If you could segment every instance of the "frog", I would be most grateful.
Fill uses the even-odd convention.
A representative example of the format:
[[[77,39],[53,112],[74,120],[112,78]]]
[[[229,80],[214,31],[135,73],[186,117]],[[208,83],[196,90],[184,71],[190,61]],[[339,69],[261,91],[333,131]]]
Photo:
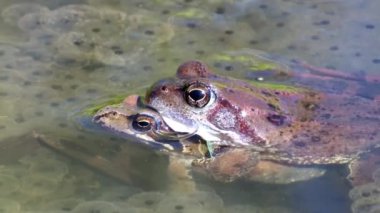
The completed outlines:
[[[264,183],[273,183],[282,184],[310,179],[318,177],[324,174],[325,170],[318,168],[299,168],[297,171],[284,165],[276,164],[270,161],[260,160],[260,156],[255,151],[244,149],[233,149],[229,151],[227,156],[221,153],[216,156],[211,156],[210,150],[215,148],[208,147],[208,142],[195,133],[199,127],[192,122],[183,125],[187,132],[174,131],[163,119],[157,111],[143,102],[140,96],[136,95],[130,95],[124,99],[123,103],[116,105],[106,106],[98,111],[93,117],[93,121],[104,128],[123,136],[136,138],[136,142],[146,145],[150,148],[159,149],[169,155],[169,166],[170,177],[174,177],[172,181],[171,188],[183,188],[177,185],[189,185],[196,186],[192,173],[208,176],[213,180],[223,182],[231,182],[239,178]],[[275,166],[278,170],[274,173],[267,169]]]
[[[371,181],[369,176],[364,174],[372,174],[370,166],[365,166],[367,162],[378,162],[379,155],[371,154],[373,150],[378,150],[380,146],[380,97],[380,78],[374,76],[352,75],[338,71],[315,67],[299,61],[293,61],[289,66],[289,70],[271,69],[255,73],[254,81],[247,81],[230,77],[219,75],[211,71],[207,65],[200,61],[193,60],[184,63],[178,67],[176,76],[160,80],[152,85],[145,95],[145,103],[155,109],[169,126],[175,131],[186,132],[186,128],[176,124],[183,122],[195,122],[198,127],[195,133],[207,141],[210,153],[214,156],[222,154],[228,156],[231,150],[242,149],[260,153],[260,159],[282,165],[293,167],[311,166],[348,165],[349,173],[347,178],[352,185],[358,185]],[[218,167],[214,173],[219,173],[224,168]],[[225,160],[233,160],[227,156]]]

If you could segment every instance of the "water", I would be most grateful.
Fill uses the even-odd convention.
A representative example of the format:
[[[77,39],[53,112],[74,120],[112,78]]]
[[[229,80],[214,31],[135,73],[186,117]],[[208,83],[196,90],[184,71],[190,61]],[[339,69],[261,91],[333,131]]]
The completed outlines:
[[[218,72],[237,77],[246,77],[252,64],[236,63],[225,57],[231,51],[243,52],[253,48],[291,59],[295,58],[304,60],[316,66],[336,69],[354,73],[378,73],[380,58],[378,54],[380,21],[377,12],[380,8],[380,4],[377,0],[336,1],[312,0],[250,0],[205,1],[187,0],[170,1],[160,0],[146,2],[136,1],[101,1],[95,0],[79,1],[15,1],[1,0],[0,6],[3,10],[0,25],[0,139],[1,143],[0,168],[0,209],[4,212],[91,212],[140,212],[155,209],[159,212],[220,212],[219,210],[246,212],[350,212],[349,187],[343,178],[346,172],[343,168],[331,169],[324,177],[307,182],[282,186],[242,182],[221,184],[196,176],[200,192],[196,195],[179,195],[174,191],[168,191],[167,156],[155,153],[146,148],[94,129],[88,130],[78,122],[82,110],[94,104],[101,103],[117,95],[142,94],[154,81],[171,75],[182,61],[190,59],[200,59],[215,67]],[[119,179],[110,178],[78,161],[40,145],[33,136],[33,132],[46,136],[49,141],[72,144],[72,157],[79,158],[81,152],[96,159],[100,157],[117,163]],[[356,205],[378,203],[377,185],[373,185],[356,191],[370,193],[370,198]],[[87,162],[87,164],[106,164],[102,160]],[[358,192],[354,199],[362,199],[362,194]]]

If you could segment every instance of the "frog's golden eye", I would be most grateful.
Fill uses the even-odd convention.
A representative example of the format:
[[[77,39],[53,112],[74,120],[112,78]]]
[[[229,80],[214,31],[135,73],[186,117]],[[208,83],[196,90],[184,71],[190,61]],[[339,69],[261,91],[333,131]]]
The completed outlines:
[[[132,126],[135,130],[143,132],[150,131],[155,125],[154,117],[153,119],[152,117],[145,115],[138,115],[133,119],[132,124]]]
[[[201,108],[208,104],[209,103],[211,94],[210,89],[207,85],[204,84],[199,82],[194,82],[196,83],[190,84],[187,88],[185,92],[185,97],[186,101],[189,105],[194,107]]]

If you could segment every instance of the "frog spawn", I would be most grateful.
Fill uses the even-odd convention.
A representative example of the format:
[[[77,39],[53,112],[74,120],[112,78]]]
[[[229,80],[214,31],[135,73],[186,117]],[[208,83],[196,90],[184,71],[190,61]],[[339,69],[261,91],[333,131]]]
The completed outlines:
[[[220,197],[212,192],[200,191],[196,191],[188,194],[166,193],[148,192],[137,194],[129,199],[126,204],[133,207],[143,210],[142,212],[149,210],[153,212],[161,213],[196,212],[223,212],[224,207],[223,202]]]
[[[48,52],[54,52],[54,60],[62,63],[67,61],[79,63],[89,62],[115,66],[123,66],[133,61],[134,57],[144,51],[151,49],[156,44],[165,42],[171,39],[174,33],[169,25],[152,19],[141,18],[137,19],[134,15],[127,16],[126,13],[113,9],[99,9],[95,7],[87,5],[69,5],[54,10],[50,10],[40,5],[27,3],[13,5],[3,10],[2,16],[6,23],[13,26],[17,26],[29,35],[29,42],[25,45],[33,54],[41,56],[46,50],[41,49],[41,44],[46,48]],[[51,54],[47,54],[45,60],[51,57]],[[105,36],[109,41],[104,43]]]
[[[0,167],[0,209],[6,212],[18,212],[21,208],[21,206],[37,197],[41,198],[49,195],[58,189],[59,184],[63,180],[63,176],[67,174],[67,168],[65,164],[52,158],[41,150],[40,149],[39,156],[30,156],[27,158],[22,159],[19,165],[4,165]],[[54,168],[52,172],[49,168]],[[16,202],[17,199],[21,202]]]

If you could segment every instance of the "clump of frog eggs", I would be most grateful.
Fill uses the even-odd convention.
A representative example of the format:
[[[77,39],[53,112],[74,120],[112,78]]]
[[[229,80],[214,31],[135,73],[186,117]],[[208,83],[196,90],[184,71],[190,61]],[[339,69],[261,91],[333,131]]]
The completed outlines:
[[[52,56],[52,52],[55,60],[61,63],[81,63],[88,62],[114,66],[124,66],[129,62],[134,61],[134,56],[138,56],[142,52],[150,49],[158,43],[162,43],[172,39],[173,33],[168,25],[143,15],[142,11],[139,15],[128,15],[124,12],[108,8],[98,8],[93,6],[76,4],[61,7],[54,10],[50,10],[46,7],[38,4],[28,3],[14,4],[3,10],[1,15],[5,23],[11,26],[16,26],[28,35],[29,39],[28,43],[22,46],[27,48],[40,58],[44,58],[47,62]],[[50,51],[41,48],[41,46],[48,48]],[[153,34],[146,32],[154,32]]]
[[[154,212],[158,213],[183,212],[225,212],[224,204],[221,198],[212,191],[197,191],[187,194],[172,192],[141,192],[141,190],[125,184],[121,185],[111,185],[103,189],[100,186],[96,187],[97,180],[94,178],[92,173],[74,174],[69,169],[68,164],[61,160],[52,152],[43,148],[41,148],[32,154],[25,156],[20,159],[18,164],[12,165],[2,165],[0,168],[0,212],[14,213],[23,212],[69,212],[78,213],[95,212],[99,213],[136,212]],[[93,185],[94,191],[81,193],[81,188],[77,185]]]
[[[147,213],[188,213],[186,212],[210,213],[251,212],[273,212],[274,210],[284,212],[291,212],[286,209],[271,208],[267,209],[260,207],[260,208],[248,205],[234,205],[226,207],[220,197],[213,190],[202,191],[194,190],[196,191],[186,193],[173,191],[167,192],[143,192],[139,189],[125,184],[121,185],[111,185],[104,189],[99,190],[88,195],[79,192],[77,184],[90,185],[97,182],[93,177],[88,174],[73,175],[66,164],[57,158],[55,154],[45,149],[41,148],[33,154],[21,158],[18,165],[6,166],[1,166],[0,171],[0,212],[14,213],[25,212],[31,213],[36,212],[56,212],[89,213],[93,212],[102,213],[120,213],[124,212],[133,213],[138,213],[142,212]]]

